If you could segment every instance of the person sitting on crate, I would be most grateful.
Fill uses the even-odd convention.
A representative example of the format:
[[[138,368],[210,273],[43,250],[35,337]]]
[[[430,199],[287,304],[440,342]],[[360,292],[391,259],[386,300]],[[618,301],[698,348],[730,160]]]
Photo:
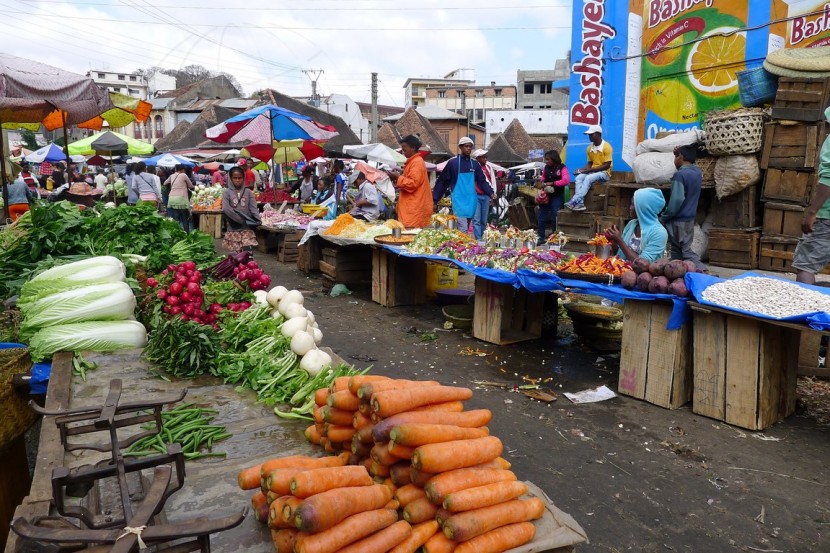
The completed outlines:
[[[261,223],[260,216],[253,193],[245,184],[246,172],[242,166],[234,166],[229,172],[230,185],[223,191],[222,202],[222,212],[227,224],[227,230],[224,237],[223,247],[229,251],[236,252],[245,250],[250,251],[258,244],[254,231]]]
[[[628,209],[632,219],[621,232],[615,224],[606,232],[610,241],[618,246],[617,256],[625,260],[632,261],[640,256],[650,262],[664,257],[669,234],[659,221],[658,216],[666,204],[663,194],[660,190],[653,188],[644,188],[636,191]]]
[[[792,266],[797,270],[796,281],[814,285],[816,281],[815,275],[825,267],[830,261],[830,136],[828,136],[822,145],[818,170],[818,179],[819,185],[809,206],[805,209],[801,227],[803,234],[799,240],[794,253]],[[824,111],[826,120],[830,121],[830,107]]]
[[[697,149],[692,145],[686,145],[675,148],[674,153],[675,157],[674,161],[677,171],[673,177],[669,201],[660,219],[668,233],[671,259],[691,260],[695,265],[698,272],[708,271],[706,265],[701,262],[699,255],[692,250],[695,220],[702,183],[702,174],[699,167],[695,163],[697,156]]]
[[[570,178],[567,167],[562,163],[559,152],[555,150],[550,150],[544,154],[545,165],[536,187],[540,189],[535,200],[538,206],[537,227],[538,240],[537,246],[545,243],[547,222],[549,216],[552,220],[552,231],[555,232],[557,227],[557,215],[564,202],[564,191],[570,183]]]
[[[613,150],[610,144],[602,139],[602,129],[600,125],[591,125],[585,132],[591,143],[587,149],[587,157],[588,161],[585,167],[575,170],[575,189],[574,196],[569,202],[565,203],[565,207],[574,211],[585,211],[584,199],[594,182],[604,182],[609,180],[612,166]]]

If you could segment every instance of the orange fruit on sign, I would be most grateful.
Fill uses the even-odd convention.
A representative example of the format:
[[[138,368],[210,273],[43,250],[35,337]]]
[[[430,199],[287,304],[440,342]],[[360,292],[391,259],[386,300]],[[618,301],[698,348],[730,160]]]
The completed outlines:
[[[738,84],[737,73],[745,68],[745,52],[746,42],[745,33],[734,27],[722,27],[713,30],[703,36],[701,41],[694,44],[687,60],[687,70],[689,79],[694,88],[706,95],[724,95],[734,92]]]

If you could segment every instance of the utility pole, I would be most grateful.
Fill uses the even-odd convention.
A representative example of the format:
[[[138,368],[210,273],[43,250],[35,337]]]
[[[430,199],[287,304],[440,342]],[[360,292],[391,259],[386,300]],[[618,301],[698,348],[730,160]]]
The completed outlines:
[[[307,75],[311,82],[312,87],[311,104],[315,107],[320,107],[320,99],[317,93],[317,82],[322,74],[325,72],[321,69],[309,69],[307,70],[303,70],[303,73]]]
[[[369,136],[370,143],[377,143],[378,118],[378,88],[377,73],[372,71],[371,76],[371,117],[370,138]]]

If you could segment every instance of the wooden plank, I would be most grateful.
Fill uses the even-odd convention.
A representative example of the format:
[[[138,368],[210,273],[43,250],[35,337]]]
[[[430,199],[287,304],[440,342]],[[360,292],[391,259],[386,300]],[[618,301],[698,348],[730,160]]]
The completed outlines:
[[[627,300],[624,304],[624,310],[618,391],[624,394],[641,399],[645,397],[646,381],[650,343],[651,313],[650,302],[642,301]]]
[[[712,228],[709,232],[709,244],[708,248],[710,263],[720,266],[728,266],[737,268],[752,269],[757,267],[760,238],[760,233],[750,230]]]
[[[475,277],[475,294],[473,328],[473,336],[478,339],[492,343],[497,343],[501,340],[502,318],[502,308],[503,300],[501,292],[496,284],[481,278]]]
[[[752,185],[737,193],[720,200],[714,198],[711,204],[710,211],[713,226],[725,228],[751,228],[756,226],[757,212],[757,185]]]
[[[664,407],[669,407],[671,403],[671,394],[675,373],[675,366],[678,342],[677,337],[678,331],[667,331],[665,327],[671,313],[671,308],[658,302],[649,302],[651,311],[650,332],[645,394],[645,400],[650,403]]]
[[[784,272],[793,272],[792,263],[794,252],[798,242],[798,238],[783,236],[766,234],[762,234],[760,239],[759,260],[759,268],[764,270]],[[826,267],[819,272],[822,274],[830,274],[830,263]]]
[[[386,278],[382,273],[384,269],[384,265],[382,257],[384,252],[383,250],[375,248],[373,251],[372,272],[372,284],[371,288],[372,292],[372,301],[379,304],[383,305],[382,301]]]
[[[818,184],[818,176],[816,172],[786,170],[771,168],[766,171],[763,189],[762,199],[766,200],[794,202],[805,206],[809,204]]]
[[[797,238],[802,235],[801,228],[801,224],[805,207],[797,205],[769,202],[764,205],[764,213],[763,232],[767,234],[773,234]]]
[[[475,283],[475,302],[473,322],[473,337],[493,344],[502,345],[541,338],[542,330],[542,318],[544,307],[543,294],[531,294],[525,289],[516,290],[512,286],[488,281],[476,276]]]
[[[693,337],[694,379],[693,412],[705,416],[723,421],[725,413],[726,341],[726,316],[722,314],[693,311]]]
[[[757,425],[759,377],[760,325],[756,320],[726,316],[726,404],[724,421],[748,429],[756,429]]]
[[[815,332],[809,330],[801,331],[799,342],[799,356],[798,360],[799,368],[799,374],[803,375],[802,369],[811,368],[819,369],[818,362],[821,344],[821,335]]]
[[[798,353],[798,349],[797,344],[799,343],[800,331],[784,328],[786,329],[776,329],[778,338],[781,342],[785,350],[784,357],[784,364],[778,368],[782,371],[781,389],[779,408],[779,420],[789,416],[795,412],[797,404]]]

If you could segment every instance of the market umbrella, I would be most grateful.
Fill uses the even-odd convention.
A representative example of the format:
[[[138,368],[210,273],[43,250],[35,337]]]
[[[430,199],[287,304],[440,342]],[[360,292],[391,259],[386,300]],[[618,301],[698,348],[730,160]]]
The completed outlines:
[[[217,161],[235,161],[239,157],[240,153],[240,149],[229,149],[210,157],[209,159]]]
[[[112,156],[118,153],[126,153],[130,155],[149,155],[153,153],[154,149],[153,145],[147,143],[113,131],[105,131],[75,142],[69,144],[68,149],[70,154],[90,155],[99,154]]]
[[[97,154],[92,157],[86,160],[87,165],[100,166],[104,166],[108,164],[109,160],[103,156]]]
[[[66,155],[62,149],[53,143],[52,143],[24,156],[25,161],[32,163],[43,163],[44,161],[52,163],[66,160]]]
[[[149,102],[123,94],[114,92],[109,92],[109,97],[111,102],[114,107],[86,121],[80,123],[76,126],[82,128],[96,130],[101,130],[106,122],[110,128],[122,128],[135,121],[139,123],[144,123],[149,117],[153,105]]]
[[[219,169],[223,165],[217,162],[213,161],[214,162],[210,162],[202,164],[201,168],[210,171],[215,171]]]
[[[301,139],[307,140],[326,141],[339,134],[333,126],[323,125],[314,121],[309,117],[274,105],[268,104],[242,113],[206,130],[204,136],[213,141],[223,143],[248,141],[253,144],[265,144],[269,145],[274,141]]]
[[[266,144],[250,144],[240,151],[243,156],[246,152],[252,157],[265,161],[271,159],[276,163],[282,164],[305,159],[313,159],[322,156],[324,152],[323,148],[311,140],[296,139],[292,140],[272,141],[270,145]]]
[[[364,158],[370,161],[390,165],[394,164],[401,165],[407,161],[404,155],[381,143],[374,144],[358,145],[349,145],[343,146],[343,153],[357,158]]]
[[[145,162],[148,166],[159,166],[165,168],[173,168],[177,165],[182,165],[186,167],[194,167],[196,163],[186,158],[169,153],[165,153],[146,159]]]

